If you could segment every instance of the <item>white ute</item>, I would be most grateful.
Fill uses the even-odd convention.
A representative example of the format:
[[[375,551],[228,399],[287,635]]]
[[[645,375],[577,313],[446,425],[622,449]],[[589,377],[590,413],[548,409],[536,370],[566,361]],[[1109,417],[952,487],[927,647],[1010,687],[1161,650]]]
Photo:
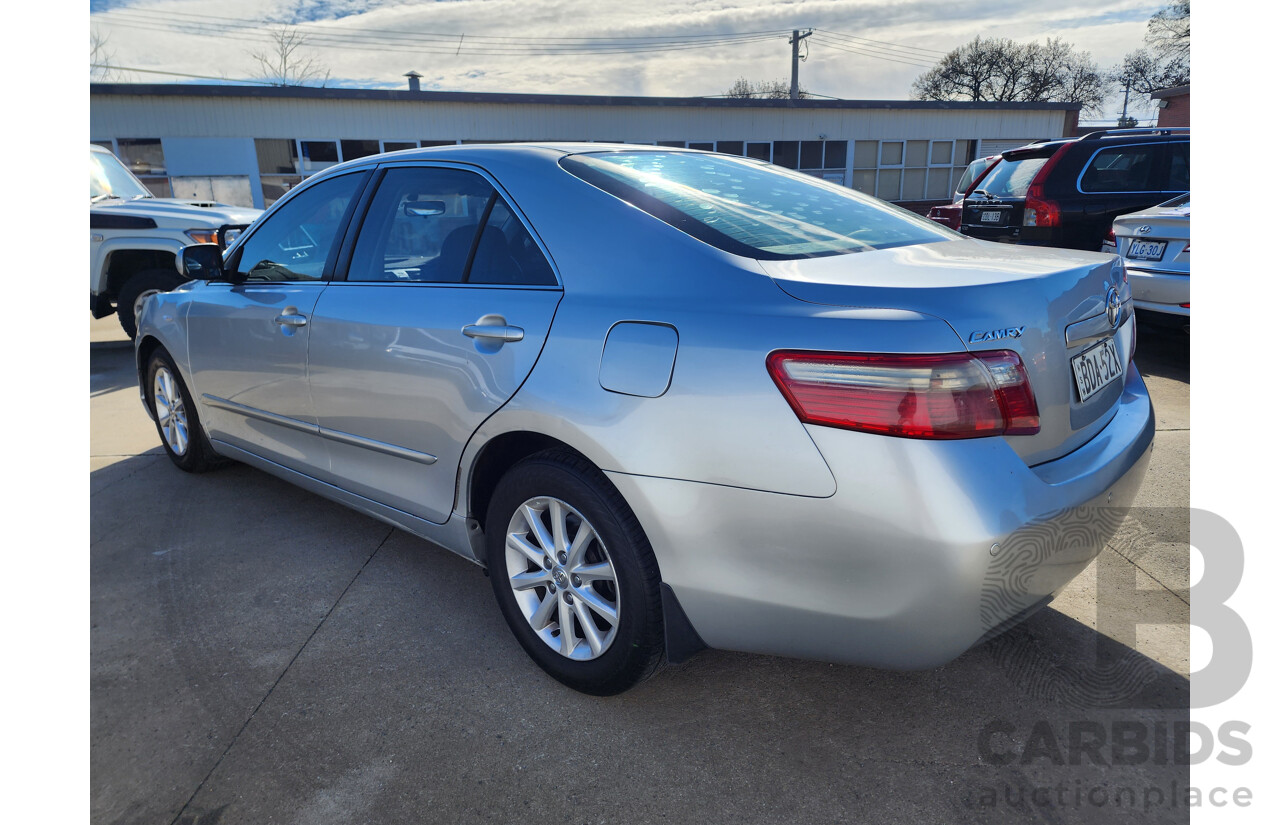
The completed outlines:
[[[98,319],[117,311],[122,328],[132,339],[136,334],[136,316],[146,296],[169,290],[188,280],[178,272],[177,261],[184,246],[199,243],[219,243],[225,248],[262,210],[191,199],[156,198],[109,150],[90,143],[91,314]]]

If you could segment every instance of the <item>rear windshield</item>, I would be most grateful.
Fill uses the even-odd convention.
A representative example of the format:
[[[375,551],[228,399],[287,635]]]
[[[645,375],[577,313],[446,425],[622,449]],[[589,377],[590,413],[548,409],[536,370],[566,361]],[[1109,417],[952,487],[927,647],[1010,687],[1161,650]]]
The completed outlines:
[[[982,181],[977,191],[985,192],[995,198],[1025,197],[1031,183],[1035,176],[1048,160],[1048,156],[1013,160],[1001,159]]]
[[[826,256],[954,239],[955,234],[933,222],[857,192],[765,164],[713,154],[670,152],[609,152],[568,156],[560,162],[567,171],[643,210],[687,234],[727,252],[757,259],[781,260]]]

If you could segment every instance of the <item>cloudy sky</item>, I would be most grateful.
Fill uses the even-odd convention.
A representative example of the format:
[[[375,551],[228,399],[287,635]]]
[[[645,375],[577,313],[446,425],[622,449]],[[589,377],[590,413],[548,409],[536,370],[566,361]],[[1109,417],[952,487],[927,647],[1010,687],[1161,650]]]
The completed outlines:
[[[801,66],[801,84],[812,92],[840,98],[906,99],[913,79],[942,54],[977,36],[1024,40],[1063,37],[1107,68],[1141,45],[1147,19],[1165,4],[1162,0],[1076,0],[1063,4],[1038,4],[1015,0],[650,0],[623,3],[606,0],[441,0],[437,2],[397,2],[393,0],[91,0],[90,29],[106,39],[105,50],[114,66],[242,80],[258,75],[250,52],[264,48],[263,36],[272,25],[289,24],[311,37],[310,54],[331,71],[330,85],[404,88],[403,74],[411,69],[423,74],[423,88],[442,90],[686,96],[723,94],[739,76],[759,81],[789,78],[788,31],[794,28],[821,30],[807,44],[808,58]],[[116,77],[135,82],[200,82],[190,78],[134,71]]]

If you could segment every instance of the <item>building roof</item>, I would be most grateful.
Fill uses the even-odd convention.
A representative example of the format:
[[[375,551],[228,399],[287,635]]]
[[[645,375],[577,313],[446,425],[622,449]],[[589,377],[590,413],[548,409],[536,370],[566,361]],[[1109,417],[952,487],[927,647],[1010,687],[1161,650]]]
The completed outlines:
[[[1189,95],[1190,85],[1184,85],[1157,90],[1150,93],[1149,97],[1153,99],[1160,99],[1184,95]]]
[[[253,86],[245,85],[92,83],[90,89],[91,95],[138,96],[293,98],[324,100],[358,100],[418,103],[428,102],[498,104],[718,108],[887,109],[944,110],[1079,110],[1082,104],[1066,102],[931,101],[815,99],[754,99],[687,97],[657,97],[457,92],[337,88],[302,86]]]

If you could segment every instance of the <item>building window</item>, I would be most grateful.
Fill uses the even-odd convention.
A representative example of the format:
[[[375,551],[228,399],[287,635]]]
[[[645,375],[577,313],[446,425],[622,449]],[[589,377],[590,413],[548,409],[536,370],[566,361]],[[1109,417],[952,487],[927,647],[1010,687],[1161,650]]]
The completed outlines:
[[[457,140],[420,140],[420,147],[425,148],[448,145],[457,145]]]
[[[341,140],[342,160],[347,161],[378,154],[380,150],[378,140]]]
[[[382,141],[382,152],[391,152],[417,148],[418,145],[416,141]]]
[[[746,145],[746,156],[767,162],[771,161],[772,155],[772,147],[770,143],[766,142],[751,142]]]
[[[160,139],[122,139],[117,140],[119,158],[142,183],[157,197],[172,197],[171,190],[167,176],[163,148]]]
[[[786,168],[795,169],[799,168],[799,141],[775,141],[773,145],[773,163]]]
[[[716,151],[720,153],[738,156],[744,155],[744,141],[718,141],[716,145]]]
[[[659,146],[675,148],[685,148],[685,141],[658,141],[657,144]]]
[[[338,146],[336,141],[301,141],[302,173],[311,174],[337,164],[339,161]]]

